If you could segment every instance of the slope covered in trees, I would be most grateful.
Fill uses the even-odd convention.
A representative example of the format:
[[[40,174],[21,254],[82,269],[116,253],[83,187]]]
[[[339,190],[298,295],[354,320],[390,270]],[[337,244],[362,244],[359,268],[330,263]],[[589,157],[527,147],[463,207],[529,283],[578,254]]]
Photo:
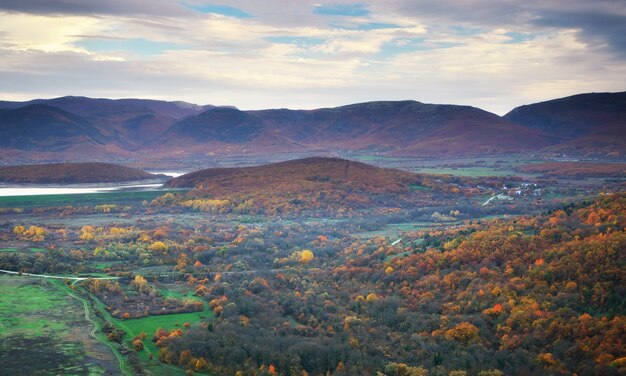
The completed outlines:
[[[0,167],[0,182],[7,183],[36,183],[45,184],[58,183],[69,184],[92,183],[117,182],[132,181],[161,178],[159,176],[145,172],[140,170],[118,165],[105,163],[58,163],[52,164],[9,166]]]
[[[626,163],[604,163],[582,162],[547,162],[543,163],[529,164],[519,168],[519,171],[525,173],[539,173],[545,176],[575,177],[579,178],[588,177],[605,177],[622,178],[626,177]]]
[[[579,374],[618,375],[626,373],[625,300],[626,193],[596,196],[596,200],[558,206],[542,204],[553,196],[516,195],[506,196],[501,187],[484,196],[470,196],[477,184],[472,180],[453,182],[451,176],[417,176],[423,185],[413,189],[431,205],[368,206],[354,215],[309,216],[310,212],[295,215],[262,216],[255,212],[216,209],[222,200],[177,192],[159,193],[94,206],[94,202],[76,197],[66,204],[1,208],[6,224],[0,228],[0,238],[5,245],[0,254],[0,268],[15,272],[82,277],[106,274],[117,281],[88,279],[72,284],[75,292],[91,302],[94,315],[102,323],[101,332],[132,360],[137,373],[170,370],[164,363],[211,375],[377,375],[478,375]],[[524,203],[523,213],[545,209],[545,213],[485,221],[485,214],[510,213]],[[516,197],[513,201],[493,199],[484,207],[484,197]],[[376,177],[377,170],[360,165],[364,175]],[[467,194],[480,208],[462,204]],[[433,196],[449,203],[445,206],[434,205]],[[295,209],[317,201],[291,204]],[[258,198],[273,197],[260,191]]]
[[[478,179],[448,176],[422,175],[393,169],[381,168],[358,162],[336,158],[314,157],[252,167],[207,169],[183,175],[168,181],[165,186],[194,188],[181,203],[185,206],[205,211],[274,214],[290,214],[313,210],[328,210],[335,213],[377,207],[409,207],[419,205],[435,206],[450,193],[457,198],[463,194],[475,194],[477,184],[490,185],[503,185],[495,179]]]
[[[207,197],[245,202],[250,201],[266,207],[286,207],[290,204],[309,208],[316,207],[342,206],[359,207],[370,206],[374,201],[397,200],[408,197],[411,184],[419,184],[420,178],[416,175],[396,170],[379,168],[362,163],[335,158],[326,158],[316,157],[246,168],[225,168],[201,170],[172,179],[166,185],[173,187],[187,187],[194,188],[191,197]]]
[[[589,374],[618,375],[626,372],[626,256],[623,251],[626,244],[626,194],[619,194],[577,206],[571,205],[544,215],[477,224],[438,233],[418,233],[405,237],[400,245],[390,245],[386,239],[355,240],[328,260],[318,260],[298,266],[282,267],[277,272],[258,274],[235,273],[221,275],[200,290],[218,316],[217,322],[170,336],[165,332],[155,334],[160,360],[194,370],[206,370],[215,374],[253,373],[289,375],[312,374],[350,375],[382,372],[387,375],[466,375]]]

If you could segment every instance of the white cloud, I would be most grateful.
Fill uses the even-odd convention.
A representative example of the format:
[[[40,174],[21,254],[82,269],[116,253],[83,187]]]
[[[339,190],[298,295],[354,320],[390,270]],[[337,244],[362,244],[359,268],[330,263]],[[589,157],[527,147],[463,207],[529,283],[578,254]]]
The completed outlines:
[[[48,52],[69,51],[78,49],[72,45],[77,38],[73,35],[96,28],[99,20],[94,18],[78,16],[60,17],[54,17],[34,15],[0,13],[0,30],[6,35],[5,42],[5,48],[21,50],[33,49]]]
[[[254,16],[240,19],[212,14],[202,14],[183,9],[141,15],[131,12],[124,14],[123,1],[116,1],[115,12],[100,14],[81,10],[66,14],[0,13],[0,99],[75,95],[124,97],[128,96],[190,101],[198,103],[231,104],[244,108],[333,106],[367,100],[414,99],[429,102],[470,104],[503,114],[516,105],[587,91],[624,91],[626,68],[609,49],[592,45],[581,36],[581,28],[533,24],[543,6],[553,13],[554,7],[535,1],[526,10],[514,5],[515,15],[505,15],[501,9],[476,9],[485,21],[481,23],[477,15],[465,15],[466,5],[460,6],[448,15],[438,6],[423,6],[421,13],[411,2],[382,0],[369,7],[369,16],[341,17],[341,26],[334,17],[313,14],[313,2],[251,1],[232,1],[232,5]],[[131,50],[96,51],[85,40],[132,40],[155,44],[153,53],[144,55]],[[282,42],[273,38],[310,38],[312,43]],[[530,38],[515,40],[511,33],[530,34]],[[511,23],[498,22],[498,13]],[[473,0],[472,6],[483,4],[483,0]],[[466,33],[457,26],[473,27]]]

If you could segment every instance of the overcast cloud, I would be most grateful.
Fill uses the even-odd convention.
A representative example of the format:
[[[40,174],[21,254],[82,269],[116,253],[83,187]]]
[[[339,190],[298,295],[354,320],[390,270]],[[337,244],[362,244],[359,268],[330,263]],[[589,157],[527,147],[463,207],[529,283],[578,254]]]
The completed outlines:
[[[396,0],[348,2],[253,0],[210,2],[198,0],[164,1],[0,0],[0,100],[19,100],[74,95],[117,98],[134,97],[187,101],[202,104],[232,104],[244,109],[275,108],[312,108],[375,100],[411,99],[432,103],[451,103],[472,105],[501,114],[519,105],[589,91],[626,91],[626,2],[619,0],[495,1],[487,0]]]

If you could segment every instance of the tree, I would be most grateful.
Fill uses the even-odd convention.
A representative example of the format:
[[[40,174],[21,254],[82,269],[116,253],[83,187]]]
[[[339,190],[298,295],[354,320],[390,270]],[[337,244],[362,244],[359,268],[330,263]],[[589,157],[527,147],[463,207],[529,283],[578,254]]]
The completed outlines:
[[[204,357],[201,357],[197,359],[195,363],[195,369],[197,370],[201,370],[207,367],[208,364]]]
[[[153,251],[165,253],[168,249],[168,246],[164,243],[160,241],[156,241],[149,246],[148,249]]]
[[[314,258],[315,257],[312,251],[308,250],[304,250],[300,252],[299,262],[303,264],[307,264],[311,262]]]
[[[390,376],[427,376],[429,371],[422,367],[415,367],[409,366],[403,363],[389,363],[385,368],[385,375]]]
[[[462,322],[457,324],[454,328],[450,329],[445,332],[445,336],[450,339],[466,344],[472,340],[478,337],[479,333],[479,329],[474,325],[468,322]]]
[[[138,339],[135,339],[132,343],[133,347],[135,351],[139,351],[143,350],[144,346],[142,340]]]
[[[94,236],[92,233],[88,232],[83,232],[79,237],[80,240],[87,242],[93,241],[95,237]]]
[[[192,354],[191,350],[187,349],[181,351],[179,358],[179,362],[178,364],[182,367],[187,367],[191,365],[192,361]]]
[[[138,274],[137,273],[130,285],[138,291],[143,292],[147,290],[148,288],[148,284],[146,278]]]

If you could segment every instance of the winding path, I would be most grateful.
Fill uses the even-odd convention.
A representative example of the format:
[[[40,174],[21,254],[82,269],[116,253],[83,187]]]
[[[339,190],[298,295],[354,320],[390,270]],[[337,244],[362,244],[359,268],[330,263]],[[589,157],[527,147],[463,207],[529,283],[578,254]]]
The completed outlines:
[[[124,360],[117,350],[113,346],[113,345],[105,341],[101,341],[97,336],[96,333],[100,328],[99,323],[91,318],[89,314],[89,305],[87,300],[76,295],[68,287],[61,283],[55,281],[53,284],[57,285],[71,297],[79,300],[82,302],[84,309],[84,318],[92,324],[94,329],[88,334],[97,341],[106,345],[112,352],[118,361],[121,372],[127,376],[132,376],[131,373],[126,370],[124,366],[125,364]],[[25,273],[11,271],[0,269],[0,272],[9,274],[52,279],[63,280],[67,279],[72,280],[75,282],[88,279],[87,277],[71,277]],[[115,279],[119,279],[119,277],[98,277],[93,279],[108,280]]]
[[[125,369],[124,365],[125,363],[123,358],[113,346],[113,345],[107,342],[101,341],[96,335],[96,331],[100,329],[99,323],[91,318],[89,314],[89,306],[87,300],[78,296],[73,293],[65,285],[61,288],[66,291],[67,294],[73,298],[80,300],[82,302],[84,309],[84,316],[86,320],[93,324],[94,328],[89,334],[97,341],[103,343],[109,347],[118,361],[119,367],[123,374],[127,376],[131,376],[131,374]]]
[[[482,204],[482,206],[486,206],[487,205],[493,200],[498,197],[496,196],[498,195],[494,195],[494,196],[490,198]]]

